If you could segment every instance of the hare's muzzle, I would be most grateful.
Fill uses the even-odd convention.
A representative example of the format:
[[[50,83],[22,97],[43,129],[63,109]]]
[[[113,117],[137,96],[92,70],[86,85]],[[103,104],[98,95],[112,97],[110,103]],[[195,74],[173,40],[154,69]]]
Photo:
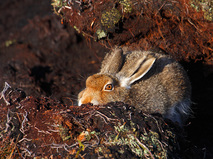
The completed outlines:
[[[85,104],[92,103],[93,105],[97,105],[100,103],[98,101],[93,99],[92,100],[89,98],[85,98],[87,99],[80,99],[78,102],[78,106],[82,106],[80,105]]]
[[[79,99],[78,102],[78,106],[82,106],[80,105],[85,104],[92,103],[93,105],[91,97],[83,97]]]
[[[92,103],[94,105],[98,105],[99,103],[97,99],[96,100],[97,94],[97,92],[90,90],[88,88],[84,90],[79,93],[78,98],[78,106],[82,106],[80,105],[85,104]]]

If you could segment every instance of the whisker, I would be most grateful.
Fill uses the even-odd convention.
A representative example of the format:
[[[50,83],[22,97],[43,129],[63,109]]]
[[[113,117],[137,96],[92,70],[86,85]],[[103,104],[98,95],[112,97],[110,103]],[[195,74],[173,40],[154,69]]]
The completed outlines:
[[[78,81],[84,81],[88,78],[86,77],[88,76],[79,74],[77,78]]]

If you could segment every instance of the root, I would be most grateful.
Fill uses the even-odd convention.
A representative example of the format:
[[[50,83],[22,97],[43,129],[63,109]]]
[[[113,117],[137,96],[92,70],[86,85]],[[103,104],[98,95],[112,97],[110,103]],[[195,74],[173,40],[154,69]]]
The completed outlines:
[[[5,85],[4,88],[0,94],[0,99],[3,98],[4,102],[5,100],[6,105],[10,105],[10,103],[6,100],[5,96],[5,92],[10,88],[12,87],[6,82],[5,81]]]

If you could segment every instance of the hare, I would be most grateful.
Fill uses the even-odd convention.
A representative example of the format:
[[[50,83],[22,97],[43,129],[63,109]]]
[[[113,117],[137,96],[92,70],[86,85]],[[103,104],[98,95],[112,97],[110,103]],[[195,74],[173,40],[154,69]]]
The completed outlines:
[[[174,122],[181,124],[185,121],[190,113],[190,109],[191,99],[190,101],[191,91],[190,82],[186,73],[179,63],[167,55],[164,55],[156,52],[148,51],[142,51],[138,50],[129,52],[125,51],[120,48],[115,48],[112,52],[108,53],[103,60],[100,72],[87,78],[86,83],[86,88],[78,94],[78,105],[89,103],[92,103],[93,105],[104,104],[111,102],[121,101],[134,106],[139,110],[150,113],[159,113],[163,115],[163,117],[171,119]]]

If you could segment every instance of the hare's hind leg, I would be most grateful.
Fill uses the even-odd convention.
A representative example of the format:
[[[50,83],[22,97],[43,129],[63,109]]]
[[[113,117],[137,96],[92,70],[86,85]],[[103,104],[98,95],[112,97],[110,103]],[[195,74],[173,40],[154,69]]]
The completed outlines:
[[[168,110],[164,116],[164,117],[169,119],[173,121],[173,122],[177,122],[182,126],[186,120],[188,116],[192,113],[191,108],[190,110],[191,100],[189,99],[185,99],[181,101],[177,103],[176,103]]]

